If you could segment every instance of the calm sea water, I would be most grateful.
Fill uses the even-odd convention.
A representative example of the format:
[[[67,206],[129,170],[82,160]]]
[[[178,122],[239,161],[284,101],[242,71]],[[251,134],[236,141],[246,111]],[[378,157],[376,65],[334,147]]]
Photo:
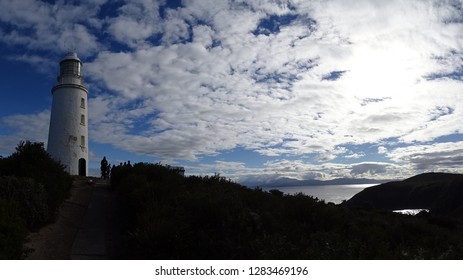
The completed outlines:
[[[336,204],[340,203],[344,200],[348,200],[356,194],[366,188],[377,184],[356,184],[354,185],[336,185],[314,186],[300,186],[282,187],[278,187],[277,189],[287,194],[303,193],[307,195],[315,197],[326,202],[332,202]],[[272,189],[271,187],[266,190]]]

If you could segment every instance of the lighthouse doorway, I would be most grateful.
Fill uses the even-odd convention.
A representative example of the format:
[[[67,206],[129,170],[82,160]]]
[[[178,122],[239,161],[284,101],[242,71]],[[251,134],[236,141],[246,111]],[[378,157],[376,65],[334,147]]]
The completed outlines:
[[[86,160],[84,158],[80,158],[78,164],[78,175],[80,176],[84,176],[88,175],[86,173]]]

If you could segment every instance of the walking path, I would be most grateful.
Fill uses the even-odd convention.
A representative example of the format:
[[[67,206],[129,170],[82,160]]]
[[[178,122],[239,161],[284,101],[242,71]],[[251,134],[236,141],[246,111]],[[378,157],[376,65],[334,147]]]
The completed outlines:
[[[96,183],[93,193],[82,223],[78,231],[73,243],[70,256],[70,259],[106,259],[106,242],[105,238],[106,234],[106,222],[108,198],[109,194],[108,189],[108,185],[101,181]]]
[[[114,240],[117,234],[117,230],[114,223],[115,203],[115,195],[105,181],[97,179],[95,183],[89,184],[87,179],[78,179],[71,190],[71,197],[63,203],[60,209],[58,218],[56,222],[41,229],[40,231],[30,234],[29,241],[24,247],[34,250],[28,254],[27,259],[112,259]]]

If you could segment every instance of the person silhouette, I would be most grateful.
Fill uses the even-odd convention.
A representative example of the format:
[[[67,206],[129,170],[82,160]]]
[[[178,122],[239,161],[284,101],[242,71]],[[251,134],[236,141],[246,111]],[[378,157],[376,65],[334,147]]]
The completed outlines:
[[[107,161],[105,156],[104,156],[100,163],[101,165],[100,169],[101,171],[101,177],[104,179],[106,179],[107,175],[108,161]]]

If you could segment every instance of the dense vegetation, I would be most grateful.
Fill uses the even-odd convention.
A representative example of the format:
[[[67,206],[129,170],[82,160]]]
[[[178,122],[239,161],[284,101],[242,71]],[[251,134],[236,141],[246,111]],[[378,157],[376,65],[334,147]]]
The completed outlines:
[[[355,209],[327,203],[301,194],[290,196],[277,191],[265,192],[259,189],[251,190],[218,176],[196,177],[183,177],[167,167],[150,164],[137,164],[133,167],[117,167],[112,174],[111,183],[120,195],[123,214],[120,219],[126,221],[127,243],[121,258],[140,259],[444,259],[463,258],[462,230],[459,222],[424,214],[412,217],[373,209]]]
[[[265,192],[260,189],[249,189],[217,175],[201,177],[196,176],[184,177],[168,167],[157,164],[139,164],[114,168],[111,179],[111,185],[118,194],[120,206],[118,219],[123,227],[124,237],[118,257],[132,259],[459,259],[463,258],[462,227],[458,215],[421,214],[417,216],[406,216],[379,209],[370,203],[359,206],[333,205],[301,194],[290,196],[276,190]],[[34,230],[53,220],[59,206],[69,194],[72,179],[64,170],[63,166],[53,161],[45,151],[42,144],[25,142],[18,145],[16,152],[6,158],[0,158],[0,259],[15,259],[23,257],[23,244],[28,231]],[[460,182],[456,176],[438,196],[433,190],[437,187],[435,177],[426,175],[406,180],[406,184],[416,186],[408,195],[415,194],[419,188],[434,195],[427,195],[425,200],[432,196],[452,209],[457,210],[462,208],[458,196]],[[442,200],[443,197],[454,198],[453,200]],[[448,213],[460,213],[452,210]]]
[[[23,246],[28,231],[34,230],[53,220],[59,206],[69,194],[73,179],[64,171],[64,167],[50,158],[44,149],[42,143],[21,142],[12,155],[6,158],[0,158],[0,259],[19,259],[24,255]]]

